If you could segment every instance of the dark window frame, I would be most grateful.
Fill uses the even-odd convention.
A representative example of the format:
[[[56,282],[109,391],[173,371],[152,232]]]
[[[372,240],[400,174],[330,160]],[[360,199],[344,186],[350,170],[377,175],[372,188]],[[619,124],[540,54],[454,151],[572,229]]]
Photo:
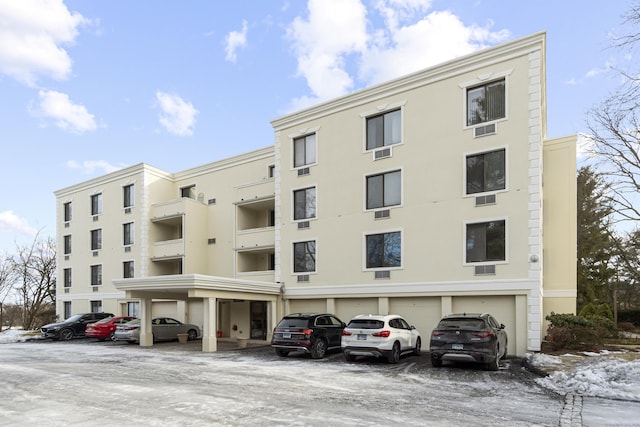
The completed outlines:
[[[506,220],[502,219],[473,223],[467,223],[465,229],[465,260],[466,264],[485,263],[506,262],[507,256],[507,229]]]
[[[297,274],[316,273],[317,265],[317,245],[315,240],[308,240],[310,241],[293,242],[293,272]]]
[[[366,150],[369,151],[402,143],[402,107],[366,117]],[[397,115],[398,136],[397,140],[394,139],[394,121]]]
[[[466,110],[466,126],[473,126],[500,120],[506,118],[506,86],[507,88],[506,77],[466,88],[465,96]],[[501,86],[501,90],[497,91],[491,90]],[[486,101],[490,96],[493,100],[493,104],[489,104],[492,100]]]
[[[402,171],[400,169],[366,176],[366,210],[386,208],[394,206],[398,206],[402,204]],[[400,178],[398,180],[397,197],[389,197],[388,198],[387,191],[388,186],[387,182],[391,177],[396,175]],[[379,189],[375,187],[376,183],[375,181],[381,179],[381,184],[378,185]],[[395,200],[397,198],[397,203]]]
[[[507,172],[506,157],[506,147],[500,149],[478,153],[470,154],[465,157],[465,191],[467,195],[491,192],[501,191],[506,189]],[[500,168],[493,168],[495,164],[500,164]]]
[[[403,259],[402,242],[402,231],[391,231],[387,232],[369,234],[365,235],[365,266],[367,270],[376,269],[401,268]]]

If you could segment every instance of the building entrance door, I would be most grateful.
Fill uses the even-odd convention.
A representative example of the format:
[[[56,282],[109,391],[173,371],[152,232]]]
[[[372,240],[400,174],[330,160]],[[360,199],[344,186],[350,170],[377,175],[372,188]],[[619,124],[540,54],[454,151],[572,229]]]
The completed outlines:
[[[252,301],[250,305],[250,317],[251,329],[250,338],[253,339],[265,340],[267,335],[267,321],[267,303],[263,301]]]

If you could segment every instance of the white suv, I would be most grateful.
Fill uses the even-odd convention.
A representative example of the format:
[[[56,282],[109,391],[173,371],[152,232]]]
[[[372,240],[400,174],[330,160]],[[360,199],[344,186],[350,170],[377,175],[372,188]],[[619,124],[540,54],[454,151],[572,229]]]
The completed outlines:
[[[370,315],[358,315],[350,321],[342,333],[341,347],[347,361],[354,361],[357,356],[385,357],[389,363],[398,363],[401,355],[407,353],[420,354],[421,346],[421,340],[420,333],[402,317],[398,315]]]

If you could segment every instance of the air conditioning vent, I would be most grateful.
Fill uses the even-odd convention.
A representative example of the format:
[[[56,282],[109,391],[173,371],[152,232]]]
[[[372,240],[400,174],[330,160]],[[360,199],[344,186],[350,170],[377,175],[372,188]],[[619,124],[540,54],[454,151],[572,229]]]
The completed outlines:
[[[215,244],[216,242],[216,238],[209,238],[208,240],[208,244]]]
[[[474,128],[474,138],[490,135],[496,133],[496,123],[492,123],[483,126],[479,126]]]
[[[94,222],[98,221],[99,217],[98,215],[94,215],[92,219],[93,219]]]
[[[127,214],[131,213],[131,209],[132,208],[128,207],[124,209],[124,213]]]
[[[65,228],[69,228],[70,224],[69,222],[65,222],[64,225]]]
[[[478,196],[475,200],[475,206],[479,206],[495,204],[496,202],[496,195],[494,194],[489,194],[491,195]]]
[[[69,259],[69,255],[65,255],[64,258],[65,261],[68,261]]]
[[[300,176],[310,175],[310,171],[309,167],[305,167],[305,168],[298,169],[297,173],[299,177]]]
[[[131,248],[130,246],[126,246],[124,249],[124,252],[129,253],[127,252],[131,252]]]
[[[216,204],[216,198],[210,198],[212,199],[208,199],[208,203],[209,205]]]
[[[375,279],[389,279],[390,277],[390,271],[386,270],[387,271],[375,271]]]
[[[380,219],[389,218],[390,216],[390,210],[388,209],[383,210],[375,211],[374,216],[375,219]]]
[[[297,282],[309,282],[309,275],[298,275],[297,278]]]
[[[298,222],[298,229],[306,229],[310,227],[310,222],[308,221],[300,221],[302,222]]]
[[[67,287],[65,288],[64,289],[64,293],[69,293],[69,288]]]
[[[495,275],[495,265],[483,265],[481,266],[475,266],[475,275]]]
[[[92,288],[93,292],[98,292],[99,290],[99,286],[93,286]]]
[[[390,157],[392,156],[392,151],[391,147],[387,147],[389,148],[379,149],[373,152],[373,160],[377,160]]]
[[[91,254],[95,257],[97,257],[99,254],[99,252],[97,251],[95,251]]]

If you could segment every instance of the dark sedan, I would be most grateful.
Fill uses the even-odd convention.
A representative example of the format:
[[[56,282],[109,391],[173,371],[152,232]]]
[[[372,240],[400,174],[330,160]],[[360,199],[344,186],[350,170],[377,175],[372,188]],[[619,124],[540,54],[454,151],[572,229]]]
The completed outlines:
[[[504,325],[499,323],[492,315],[486,313],[480,314],[464,313],[448,315],[442,318],[436,328],[431,332],[430,349],[431,362],[434,367],[440,367],[444,361],[459,362],[472,362],[485,364],[489,370],[499,370],[499,360],[505,356],[507,351],[507,336]]]
[[[77,314],[70,317],[60,323],[47,324],[41,328],[41,334],[43,338],[50,338],[54,340],[69,340],[75,336],[84,336],[86,327],[88,324],[93,323],[104,318],[114,316],[110,313],[85,313],[83,314]]]

